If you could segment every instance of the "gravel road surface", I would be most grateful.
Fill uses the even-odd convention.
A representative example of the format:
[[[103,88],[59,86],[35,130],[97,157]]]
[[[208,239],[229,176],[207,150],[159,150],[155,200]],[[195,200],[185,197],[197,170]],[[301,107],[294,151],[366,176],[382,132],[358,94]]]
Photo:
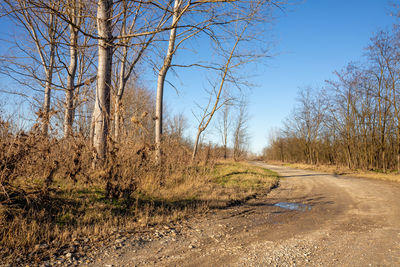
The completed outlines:
[[[279,187],[266,194],[260,195],[240,205],[214,210],[179,223],[150,231],[144,238],[124,239],[116,245],[102,251],[92,266],[400,266],[400,184],[376,180],[346,177],[270,165],[254,162],[254,164],[276,171],[282,176]]]

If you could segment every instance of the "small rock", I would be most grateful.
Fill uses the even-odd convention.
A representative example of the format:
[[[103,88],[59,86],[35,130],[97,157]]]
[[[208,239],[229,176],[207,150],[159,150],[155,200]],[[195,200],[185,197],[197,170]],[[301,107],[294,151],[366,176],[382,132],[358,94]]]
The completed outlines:
[[[191,245],[193,244],[189,245],[189,249],[191,249],[195,248],[195,245]]]

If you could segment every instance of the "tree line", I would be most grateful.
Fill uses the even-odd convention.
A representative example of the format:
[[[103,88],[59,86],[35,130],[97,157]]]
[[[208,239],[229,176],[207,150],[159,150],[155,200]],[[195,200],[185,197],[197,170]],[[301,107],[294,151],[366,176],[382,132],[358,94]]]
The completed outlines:
[[[24,97],[34,107],[41,133],[45,136],[54,136],[69,138],[80,134],[90,139],[95,152],[94,157],[95,164],[102,166],[107,158],[107,146],[110,141],[120,142],[130,125],[142,134],[146,133],[147,141],[155,145],[155,160],[161,163],[165,126],[164,89],[170,69],[190,68],[206,70],[211,73],[210,85],[205,94],[209,94],[209,104],[201,108],[197,136],[193,145],[192,159],[195,158],[201,135],[208,126],[215,113],[225,106],[240,102],[233,91],[246,86],[236,73],[242,66],[266,55],[263,47],[254,46],[266,24],[271,21],[275,9],[283,6],[285,2],[268,0],[241,1],[223,0],[182,0],[166,1],[60,0],[56,1],[38,0],[6,0],[1,3],[1,14],[15,27],[15,34],[8,41],[11,48],[8,53],[3,54],[0,72],[12,79],[18,84],[17,88],[3,88],[1,92]],[[203,44],[205,39],[210,48],[209,54],[178,62],[174,58],[179,53]],[[146,94],[142,91],[141,75],[149,69],[153,70],[156,82],[154,96],[151,89]],[[129,94],[145,94],[148,103],[136,108],[135,114],[127,112],[130,103],[138,106],[140,101],[130,98]]]
[[[380,31],[373,36],[365,50],[364,63],[349,63],[343,70],[334,72],[336,78],[326,81],[324,86],[317,88],[308,87],[300,90],[296,105],[290,116],[285,120],[284,125],[271,139],[270,145],[264,149],[264,156],[269,159],[294,162],[302,162],[312,164],[322,164],[343,165],[352,169],[377,170],[387,171],[392,170],[400,171],[400,35],[400,30],[395,26],[392,30]]]

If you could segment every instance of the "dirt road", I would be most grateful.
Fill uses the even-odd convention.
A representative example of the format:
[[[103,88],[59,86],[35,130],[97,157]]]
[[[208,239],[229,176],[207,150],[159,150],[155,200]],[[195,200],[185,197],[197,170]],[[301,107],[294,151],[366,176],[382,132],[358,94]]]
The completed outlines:
[[[153,231],[152,236],[142,240],[124,240],[124,246],[116,250],[104,251],[94,265],[111,266],[400,266],[400,184],[357,178],[350,178],[268,165],[260,163],[253,163],[278,172],[282,177],[280,186],[266,195],[257,197],[244,204],[210,212],[177,225],[172,225]]]

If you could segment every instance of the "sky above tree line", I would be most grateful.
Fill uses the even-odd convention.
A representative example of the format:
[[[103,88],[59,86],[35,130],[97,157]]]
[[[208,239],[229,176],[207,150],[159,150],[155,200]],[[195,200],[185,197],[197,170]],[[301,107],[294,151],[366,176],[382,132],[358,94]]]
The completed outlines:
[[[350,62],[362,61],[364,50],[373,34],[379,30],[390,29],[397,19],[389,15],[393,10],[390,0],[300,0],[297,4],[286,7],[284,11],[277,13],[277,17],[267,34],[271,38],[264,46],[271,47],[269,59],[259,63],[247,71],[253,75],[248,80],[256,85],[249,93],[248,99],[249,105],[248,131],[250,138],[250,148],[252,152],[258,153],[267,145],[269,132],[282,126],[283,119],[288,116],[294,106],[298,91],[302,88],[309,86],[316,87],[325,85],[323,81],[334,78],[333,71],[342,69]],[[207,97],[204,92],[205,77],[199,77],[199,72],[194,69],[187,69],[175,77],[170,73],[169,81],[177,84],[178,93],[169,85],[166,89],[166,104],[169,111],[173,113],[183,113],[188,119],[187,137],[194,138],[197,123],[192,113],[196,111],[194,101],[203,103]],[[209,129],[204,140],[219,141],[220,139],[215,129]],[[146,75],[145,85],[151,90],[155,90],[155,76]],[[7,30],[10,26],[4,19],[0,24],[0,36],[6,36]],[[1,87],[7,86],[7,80],[1,79]],[[3,45],[0,52],[5,50]],[[7,102],[8,98],[1,101]]]
[[[374,33],[380,30],[390,29],[397,19],[390,15],[393,9],[390,1],[382,0],[305,0],[286,8],[284,12],[279,14],[271,29],[271,38],[272,48],[270,52],[271,56],[265,63],[256,66],[255,77],[250,78],[251,82],[256,85],[251,91],[248,98],[249,104],[249,120],[250,150],[255,153],[260,153],[267,144],[270,133],[282,126],[282,121],[289,115],[295,104],[298,91],[307,86],[315,87],[323,86],[325,80],[334,79],[333,71],[343,69],[349,62],[359,62],[363,61],[364,48],[368,46],[370,39]],[[174,112],[181,112],[189,117],[190,126],[187,135],[194,136],[196,123],[192,115],[193,105],[188,105],[201,88],[192,83],[196,78],[196,71],[193,70],[183,77],[178,77],[185,88],[177,94],[174,89],[168,89],[166,98],[168,107]],[[211,129],[207,134],[208,138],[217,142],[219,139],[217,131]]]

